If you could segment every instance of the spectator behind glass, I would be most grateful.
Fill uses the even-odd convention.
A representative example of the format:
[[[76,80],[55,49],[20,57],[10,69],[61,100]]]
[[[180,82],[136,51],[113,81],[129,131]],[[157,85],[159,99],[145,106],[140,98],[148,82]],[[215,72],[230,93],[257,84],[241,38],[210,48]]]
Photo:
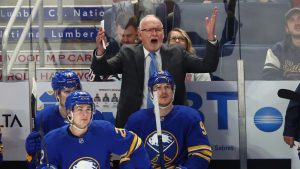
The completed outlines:
[[[104,16],[105,23],[105,27],[107,30],[106,34],[111,37],[115,39],[117,39],[116,28],[116,24],[117,16],[121,13],[127,13],[128,17],[133,16],[135,15],[134,10],[135,6],[134,3],[131,2],[131,0],[113,0],[111,5],[113,6],[109,9],[105,11]]]
[[[191,54],[196,54],[196,50],[193,48],[192,43],[189,37],[185,31],[179,28],[174,28],[169,32],[168,37],[167,43],[170,45],[179,45],[183,46],[186,51]],[[211,81],[210,74],[208,73],[187,73],[185,79],[185,81]]]
[[[124,13],[119,13],[119,14],[116,19],[116,27],[117,41],[114,39],[106,35],[104,40],[106,45],[107,45],[106,52],[106,57],[110,58],[115,55],[123,44],[136,44],[140,43],[140,40],[139,40],[137,31],[139,22],[136,16],[130,16],[126,12]],[[89,81],[110,81],[121,80],[121,75],[116,74],[112,75],[100,75],[96,68],[95,67],[92,62],[89,73],[88,78]],[[100,28],[97,35],[96,40],[96,48],[93,53],[93,55],[98,55],[98,46],[103,46],[102,40],[100,36]]]
[[[300,8],[293,8],[286,12],[285,16],[286,24],[285,31],[286,29],[286,39],[282,41],[277,43],[270,49],[268,49],[264,66],[263,75],[263,79],[268,80],[300,80]]]
[[[121,13],[117,16],[116,21],[116,32],[117,36],[116,39],[119,43],[120,41],[120,45],[125,44],[134,44],[139,43],[139,41],[137,31],[139,22],[136,16],[128,16],[128,14],[126,13]]]

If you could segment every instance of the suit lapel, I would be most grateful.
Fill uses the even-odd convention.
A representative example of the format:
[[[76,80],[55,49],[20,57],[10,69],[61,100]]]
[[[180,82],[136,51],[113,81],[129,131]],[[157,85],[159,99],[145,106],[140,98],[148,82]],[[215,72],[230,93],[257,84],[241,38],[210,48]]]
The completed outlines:
[[[166,67],[169,67],[167,66],[168,62],[167,55],[168,57],[166,47],[167,46],[163,45],[162,46],[160,50],[161,58],[162,66],[162,70],[166,70]]]
[[[144,58],[145,56],[144,55],[143,46],[141,45],[139,45],[135,56],[134,55],[135,61],[136,69],[138,76],[139,80],[138,78],[139,82],[143,82],[144,80],[144,66],[145,68]]]

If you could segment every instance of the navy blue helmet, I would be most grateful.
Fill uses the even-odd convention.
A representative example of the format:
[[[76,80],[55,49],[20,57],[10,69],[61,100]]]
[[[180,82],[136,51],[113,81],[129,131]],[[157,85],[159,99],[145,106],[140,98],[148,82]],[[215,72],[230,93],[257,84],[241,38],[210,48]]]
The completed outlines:
[[[70,70],[63,70],[65,71],[56,72],[52,77],[52,83],[51,83],[53,90],[60,90],[65,88],[69,88],[76,87],[77,90],[81,90],[81,86],[80,81],[77,75],[74,71]]]
[[[155,72],[153,76],[149,78],[148,85],[149,91],[152,92],[153,88],[156,84],[165,83],[171,84],[173,91],[175,88],[175,84],[174,80],[172,76],[168,71],[164,70],[165,71],[161,71]]]
[[[94,104],[93,99],[89,93],[88,92],[76,90],[76,91],[71,92],[67,97],[66,100],[65,105],[67,112],[68,110],[72,111],[74,110],[74,106],[76,105],[87,104],[91,105],[91,106],[94,112],[95,111],[95,107]]]

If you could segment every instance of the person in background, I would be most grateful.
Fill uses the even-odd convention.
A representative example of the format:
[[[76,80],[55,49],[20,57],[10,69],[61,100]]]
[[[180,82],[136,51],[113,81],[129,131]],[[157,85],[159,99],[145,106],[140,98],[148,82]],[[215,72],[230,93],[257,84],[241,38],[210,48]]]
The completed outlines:
[[[63,71],[58,71],[52,76],[52,80],[51,85],[57,100],[57,104],[49,106],[38,112],[37,112],[34,123],[34,128],[32,132],[28,136],[25,143],[27,155],[28,167],[31,169],[35,169],[36,165],[39,165],[40,158],[41,154],[40,155],[41,145],[41,137],[54,129],[58,128],[67,124],[66,122],[67,114],[65,108],[65,104],[66,98],[70,92],[77,90],[81,90],[81,84],[79,79],[77,75],[74,71],[70,70]],[[104,118],[101,112],[97,111],[96,112],[93,118],[99,120],[103,120]]]
[[[294,147],[295,145],[294,141],[300,142],[300,113],[299,115],[300,109],[300,104],[299,102],[294,100],[290,100],[286,111],[284,127],[283,135],[283,139],[286,144],[290,146],[290,148]],[[300,84],[296,87],[295,94],[296,92],[299,96],[300,94]],[[300,144],[298,148],[298,154],[300,159]]]
[[[166,168],[176,168],[203,169],[207,169],[209,165],[212,155],[212,150],[208,140],[207,133],[205,129],[204,124],[198,111],[187,106],[181,105],[174,105],[172,104],[175,92],[175,82],[171,74],[166,71],[157,72],[148,80],[149,91],[153,102],[153,92],[157,91],[162,134],[163,160],[163,164],[160,163],[159,146],[157,135],[156,122],[155,117],[154,108],[142,109],[132,114],[129,118],[125,126],[126,129],[134,132],[141,137],[145,144],[144,144],[151,160],[152,166],[154,168],[162,167],[162,165]]]
[[[116,39],[121,45],[124,44],[138,44],[139,42],[139,40],[137,32],[139,22],[137,17],[135,16],[131,16],[129,17],[127,13],[120,13],[117,15],[116,22],[116,27],[117,39]]]
[[[175,28],[171,30],[168,35],[167,42],[170,45],[181,45],[188,53],[196,55],[196,50],[193,48],[192,43],[187,33],[183,30],[179,28]],[[210,74],[208,73],[187,73],[186,76],[185,80],[188,81],[211,81]]]
[[[150,76],[155,70],[167,70],[173,74],[177,87],[175,93],[174,104],[186,104],[185,79],[185,74],[189,72],[196,73],[212,72],[216,70],[219,61],[218,46],[218,42],[215,36],[215,25],[217,17],[217,8],[212,9],[212,17],[205,17],[207,36],[206,56],[202,59],[186,52],[183,48],[176,45],[171,47],[167,45],[163,45],[164,33],[163,25],[159,18],[153,15],[148,15],[140,21],[138,34],[142,43],[138,45],[124,45],[116,55],[111,58],[107,58],[107,53],[102,45],[97,46],[97,55],[93,56],[92,63],[99,73],[104,75],[117,73],[122,74],[122,78],[121,91],[117,109],[116,124],[117,127],[124,127],[128,117],[134,112],[142,108],[151,107],[148,96],[147,83]],[[101,29],[99,39],[101,39],[107,44],[107,39],[105,35],[105,30]]]
[[[286,110],[284,127],[283,134],[283,138],[284,142],[292,148],[295,144],[294,145],[294,141],[300,141],[300,115],[299,113],[300,109],[300,105],[299,101],[294,100],[290,100],[290,101]],[[300,84],[299,84],[294,92],[300,95]]]
[[[50,167],[62,169],[90,169],[94,168],[101,169],[106,169],[110,168],[110,154],[113,153],[121,155],[120,166],[121,169],[150,169],[151,166],[149,158],[141,140],[137,135],[124,129],[116,128],[109,122],[101,120],[93,120],[93,116],[95,112],[95,106],[92,98],[90,94],[84,91],[74,91],[67,96],[65,104],[68,125],[66,125],[57,129],[53,130],[46,135],[42,147],[42,154],[45,154],[41,160],[42,162],[41,168],[46,169]],[[130,162],[130,166],[126,163]]]
[[[286,39],[282,41],[275,44],[272,48],[268,49],[264,66],[263,71],[263,80],[300,80],[300,35],[300,8],[296,7],[286,12],[285,16],[286,24],[285,28],[286,34]]]
[[[110,58],[116,54],[119,50],[122,45],[139,44],[140,42],[137,31],[139,22],[136,16],[130,16],[126,13],[124,12],[118,14],[116,20],[116,29],[117,39],[114,39],[106,35],[106,45],[107,43],[106,50],[106,55],[109,59]],[[112,75],[100,75],[97,68],[96,69],[95,64],[96,63],[92,62],[88,76],[88,80],[91,81],[108,81],[121,80],[121,79],[120,75],[116,74]],[[98,47],[103,45],[102,41],[100,37],[100,28],[97,35],[96,40],[96,48],[93,53],[94,56],[98,54]]]
[[[111,8],[107,9],[104,14],[103,20],[105,21],[105,25],[104,26],[107,31],[106,32],[107,36],[108,36],[114,39],[119,42],[117,36],[116,30],[117,18],[120,13],[126,13],[128,17],[134,16],[135,14],[134,12],[136,7],[135,2],[134,4],[132,0],[112,0],[111,4]],[[129,20],[125,21],[128,22],[128,21]]]

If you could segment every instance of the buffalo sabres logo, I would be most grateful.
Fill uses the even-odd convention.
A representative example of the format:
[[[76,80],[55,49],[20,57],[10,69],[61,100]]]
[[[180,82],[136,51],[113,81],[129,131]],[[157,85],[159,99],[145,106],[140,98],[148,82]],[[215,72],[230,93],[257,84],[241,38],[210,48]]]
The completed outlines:
[[[177,140],[173,134],[167,131],[164,131],[163,129],[162,134],[163,153],[163,157],[164,163],[166,167],[171,163],[172,163],[177,156],[178,154],[178,144]],[[155,131],[148,135],[145,141],[145,146],[148,152],[151,159],[151,162],[153,166],[159,166],[159,145],[158,141],[157,132]]]
[[[97,160],[91,157],[85,157],[78,159],[72,163],[70,167],[68,168],[71,169],[100,169],[100,166]]]

